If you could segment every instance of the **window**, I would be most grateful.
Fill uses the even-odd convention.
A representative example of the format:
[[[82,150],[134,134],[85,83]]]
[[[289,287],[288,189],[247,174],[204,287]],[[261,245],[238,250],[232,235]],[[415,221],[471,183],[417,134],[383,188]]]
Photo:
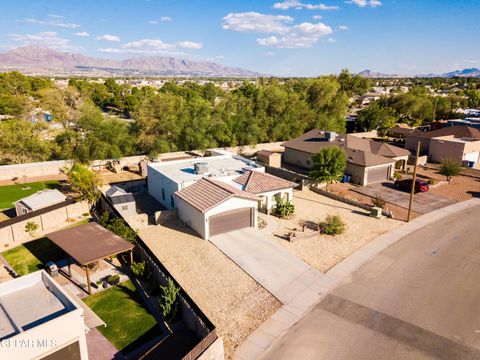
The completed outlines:
[[[309,159],[306,160],[306,165],[310,165],[311,164],[311,160]]]
[[[170,204],[173,209],[174,206],[174,198],[172,194],[170,197]]]
[[[22,214],[27,214],[28,213],[28,209],[23,207],[21,210]]]
[[[163,187],[162,190],[162,200],[165,200],[165,191]]]

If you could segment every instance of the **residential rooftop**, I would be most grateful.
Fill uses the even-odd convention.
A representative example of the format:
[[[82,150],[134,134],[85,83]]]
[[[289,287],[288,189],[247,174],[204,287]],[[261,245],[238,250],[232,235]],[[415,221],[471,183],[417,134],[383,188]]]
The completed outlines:
[[[6,339],[50,321],[74,310],[78,309],[77,305],[73,303],[63,290],[54,281],[45,271],[40,271],[0,284],[0,340]]]
[[[194,182],[205,177],[228,177],[239,176],[248,170],[257,169],[263,169],[263,167],[254,162],[239,156],[226,152],[220,151],[209,157],[202,157],[191,159],[173,161],[156,163],[150,163],[148,166],[162,173],[165,176],[174,181],[179,183],[184,182]],[[195,164],[203,164],[207,170],[201,174],[195,174]]]

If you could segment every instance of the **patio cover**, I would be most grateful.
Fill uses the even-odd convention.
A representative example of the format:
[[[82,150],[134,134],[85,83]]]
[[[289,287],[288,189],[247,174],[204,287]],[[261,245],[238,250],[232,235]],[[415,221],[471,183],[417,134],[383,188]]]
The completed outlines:
[[[64,251],[78,263],[81,265],[87,265],[108,257],[116,255],[123,252],[131,251],[134,247],[134,245],[96,223],[89,223],[51,233],[46,236],[54,243]]]

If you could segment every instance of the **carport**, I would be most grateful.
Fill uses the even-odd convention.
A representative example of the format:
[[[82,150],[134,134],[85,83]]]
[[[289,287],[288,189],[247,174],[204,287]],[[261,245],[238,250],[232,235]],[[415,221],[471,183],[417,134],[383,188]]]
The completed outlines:
[[[69,254],[68,265],[69,276],[72,277],[71,268],[71,259],[78,263],[85,271],[87,281],[88,291],[91,295],[90,272],[90,267],[95,266],[101,259],[112,257],[118,254],[126,252],[130,252],[130,260],[132,263],[132,252],[134,245],[96,223],[93,222],[48,234],[47,237],[67,254]]]

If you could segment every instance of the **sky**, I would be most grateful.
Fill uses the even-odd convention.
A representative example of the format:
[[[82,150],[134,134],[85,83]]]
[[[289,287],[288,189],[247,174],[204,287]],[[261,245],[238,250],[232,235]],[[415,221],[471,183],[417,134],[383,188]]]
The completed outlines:
[[[2,0],[0,4],[0,52],[24,45],[42,45],[60,50],[98,57],[120,59],[145,55],[171,56],[195,60],[212,61],[231,66],[279,76],[315,76],[339,72],[344,67],[355,73],[367,69],[380,72],[408,75],[446,72],[462,68],[480,67],[480,25],[480,0],[323,0],[319,1],[299,0],[231,0],[227,1],[187,0],[20,0],[10,1]]]

